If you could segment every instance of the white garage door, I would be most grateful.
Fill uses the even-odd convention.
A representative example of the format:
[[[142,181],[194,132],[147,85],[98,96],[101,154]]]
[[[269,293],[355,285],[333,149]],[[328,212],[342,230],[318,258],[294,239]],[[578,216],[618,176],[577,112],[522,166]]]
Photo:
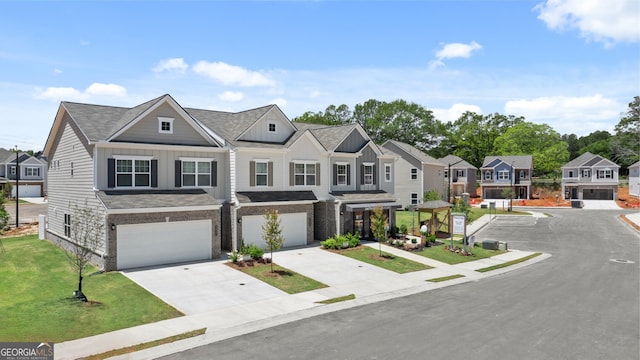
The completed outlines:
[[[41,187],[38,185],[19,185],[19,197],[38,197],[42,196],[40,191]],[[16,191],[16,186],[14,185],[12,189],[12,197],[15,197]]]
[[[281,221],[281,227],[284,240],[283,247],[289,247],[306,245],[307,241],[307,213],[294,213],[290,214],[278,214]],[[264,249],[268,246],[262,238],[262,226],[265,221],[264,215],[242,216],[242,237],[245,245],[254,244]]]
[[[117,225],[117,261],[118,269],[122,269],[175,263],[189,261],[211,259],[211,220],[198,220],[196,221],[171,222],[140,224]]]

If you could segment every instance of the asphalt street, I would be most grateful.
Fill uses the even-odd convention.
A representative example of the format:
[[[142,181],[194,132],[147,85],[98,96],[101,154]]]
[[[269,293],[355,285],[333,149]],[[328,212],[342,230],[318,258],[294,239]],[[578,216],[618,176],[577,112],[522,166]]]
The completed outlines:
[[[477,241],[492,239],[508,242],[511,248],[546,252],[552,255],[550,259],[520,269],[485,279],[318,316],[248,334],[168,356],[162,359],[390,359],[394,358],[415,359],[638,359],[640,355],[640,258],[640,235],[617,219],[623,211],[607,211],[576,209],[550,209],[544,211],[553,217],[536,219],[500,218],[477,233]]]
[[[18,206],[19,224],[25,224],[38,222],[39,218],[39,214],[47,214],[47,204],[19,203]],[[15,224],[16,206],[14,201],[10,203],[5,203],[5,208],[9,214],[10,218],[9,222],[11,226]]]

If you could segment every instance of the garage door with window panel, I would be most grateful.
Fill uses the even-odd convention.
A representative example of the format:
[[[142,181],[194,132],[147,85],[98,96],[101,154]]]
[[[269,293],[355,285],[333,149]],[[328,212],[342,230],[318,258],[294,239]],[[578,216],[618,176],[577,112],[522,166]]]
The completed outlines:
[[[25,185],[21,184],[18,186],[19,190],[19,197],[41,197],[41,186],[39,185]],[[16,191],[16,187],[13,183],[12,196],[15,197]]]
[[[188,221],[117,225],[117,269],[125,269],[210,259],[212,243],[212,220],[196,220]]]
[[[303,246],[307,244],[307,213],[291,213],[289,214],[279,214],[278,217],[280,219],[282,232],[284,239],[283,247]],[[265,222],[265,215],[250,215],[242,217],[242,239],[245,245],[249,245],[254,244],[263,249],[267,247],[266,243],[262,238],[262,226]]]

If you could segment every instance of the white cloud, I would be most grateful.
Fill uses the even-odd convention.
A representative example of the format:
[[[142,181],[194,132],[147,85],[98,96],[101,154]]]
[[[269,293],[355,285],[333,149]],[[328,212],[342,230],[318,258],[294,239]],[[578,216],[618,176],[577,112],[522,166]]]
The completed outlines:
[[[61,74],[62,72],[62,70],[55,68],[57,69],[53,69],[55,70],[53,71],[55,75]]]
[[[114,84],[93,83],[84,92],[71,87],[48,87],[43,91],[38,89],[36,97],[41,98],[50,99],[58,101],[86,101],[92,97],[109,96],[115,96],[122,97],[127,95],[127,91],[124,87]]]
[[[89,95],[96,95],[103,96],[101,95],[112,96],[126,96],[127,90],[123,87],[119,85],[113,84],[92,83],[84,92]]]
[[[159,73],[166,71],[179,73],[182,74],[186,72],[189,66],[185,63],[183,58],[171,58],[160,61],[151,71]]]
[[[430,68],[434,68],[440,66],[444,66],[444,60],[454,58],[468,58],[471,56],[472,52],[483,48],[481,45],[474,41],[468,44],[458,43],[454,43],[444,44],[441,49],[436,52],[436,58],[430,64]]]
[[[461,115],[468,111],[473,112],[478,114],[482,114],[482,109],[478,106],[459,103],[457,104],[453,104],[450,108],[446,109],[441,109],[437,108],[432,110],[435,118],[443,122],[452,122],[460,118]]]
[[[640,20],[640,0],[616,0],[612,1],[590,0],[549,0],[535,6],[534,10],[539,11],[538,18],[546,23],[547,27],[553,30],[578,29],[582,37],[609,45],[616,42],[638,42],[640,38],[640,32],[637,25]]]
[[[615,100],[604,97],[599,94],[590,96],[576,97],[557,96],[515,100],[505,102],[505,113],[525,117],[527,121],[548,124],[561,134],[568,134],[575,133],[579,135],[585,135],[597,130],[613,131],[613,124],[609,119],[618,117],[622,106]]]
[[[223,101],[227,101],[234,102],[242,100],[244,98],[244,94],[242,92],[226,91],[218,95],[218,98]]]
[[[272,105],[273,104],[279,105],[277,106],[281,108],[281,109],[286,107],[288,103],[288,101],[282,98],[276,98],[271,101]]]
[[[193,66],[193,71],[201,75],[209,77],[226,85],[234,85],[247,87],[262,86],[274,86],[275,82],[260,72],[250,71],[241,67],[227,64],[222,62],[212,62],[200,61]]]

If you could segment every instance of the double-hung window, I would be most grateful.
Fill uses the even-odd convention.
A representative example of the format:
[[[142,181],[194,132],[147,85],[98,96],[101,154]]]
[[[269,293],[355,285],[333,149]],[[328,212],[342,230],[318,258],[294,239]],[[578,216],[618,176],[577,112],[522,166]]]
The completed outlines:
[[[151,187],[151,159],[133,158],[116,158],[115,175],[116,187]]]
[[[498,173],[498,180],[508,180],[509,178],[509,171],[507,170],[500,170]]]
[[[464,177],[464,170],[456,170],[456,177]]]
[[[64,233],[67,238],[71,237],[71,215],[69,214],[64,214]]]
[[[603,170],[598,170],[597,178],[602,179],[613,179],[612,170],[608,169],[605,169]]]
[[[492,180],[492,172],[490,171],[485,171],[484,175],[484,179],[487,180]]]
[[[374,183],[374,165],[372,164],[363,164],[363,185],[373,185]]]
[[[194,160],[182,160],[182,186],[187,187],[206,187],[211,186],[211,160],[202,161]]]
[[[582,172],[582,176],[586,178],[592,177],[591,176],[591,170],[589,169],[583,169]]]
[[[392,180],[391,168],[391,164],[386,164],[384,165],[385,169],[385,181],[387,182],[391,182]]]
[[[418,177],[417,168],[412,168],[411,171],[410,176],[411,180],[417,180]]]
[[[316,185],[316,164],[314,163],[311,164],[307,163],[294,163],[294,173],[295,185],[297,186],[312,185]]]
[[[347,185],[347,165],[345,164],[337,164],[336,168],[336,172],[337,184],[340,185]]]
[[[411,193],[411,197],[410,201],[412,205],[417,205],[418,203],[418,194],[416,193]]]
[[[39,168],[37,167],[27,167],[25,170],[25,174],[26,176],[35,177],[39,176]]]
[[[255,182],[256,186],[267,186],[268,184],[268,163],[266,162],[256,161],[255,164]]]

